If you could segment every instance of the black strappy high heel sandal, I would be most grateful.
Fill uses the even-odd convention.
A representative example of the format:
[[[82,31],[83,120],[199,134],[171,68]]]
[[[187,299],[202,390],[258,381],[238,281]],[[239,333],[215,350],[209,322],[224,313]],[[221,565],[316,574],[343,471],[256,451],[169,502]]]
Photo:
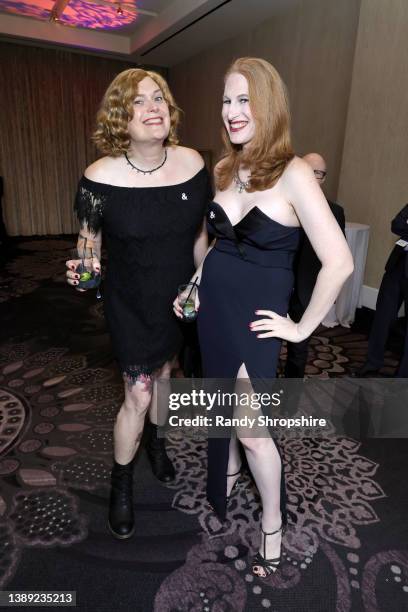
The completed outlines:
[[[266,559],[266,537],[273,535],[279,532],[283,534],[285,525],[281,524],[280,528],[272,532],[266,533],[261,526],[261,530],[264,536],[263,555],[259,552],[253,557],[252,566],[252,572],[256,575],[262,578],[266,578],[272,574],[276,572],[280,564],[281,558],[281,553],[278,557],[271,559]]]
[[[242,465],[239,470],[236,472],[232,474],[227,474],[226,476],[227,478],[231,477],[238,476],[238,477],[235,481],[228,496],[226,496],[226,502],[228,506],[228,504],[232,495],[234,491],[238,486],[242,472]]]
[[[236,472],[232,474],[227,474],[226,476],[227,478],[231,477],[238,476],[231,489],[230,494],[226,496],[226,505],[228,506],[231,497],[235,489],[238,488],[239,481],[242,474],[242,465],[241,465],[240,469]],[[215,512],[215,510],[211,504],[210,504],[207,499],[207,503],[210,509],[214,512]]]

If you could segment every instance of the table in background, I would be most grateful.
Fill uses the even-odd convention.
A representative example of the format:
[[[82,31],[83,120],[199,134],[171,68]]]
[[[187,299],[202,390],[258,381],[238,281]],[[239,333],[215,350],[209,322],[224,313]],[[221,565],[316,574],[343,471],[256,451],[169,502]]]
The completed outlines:
[[[366,260],[369,238],[369,226],[362,224],[350,222],[346,222],[345,232],[347,241],[353,256],[354,264],[354,272],[345,283],[338,297],[336,302],[325,318],[322,324],[327,327],[333,327],[340,324],[344,327],[349,327],[354,321],[356,309],[361,306],[360,299],[361,289],[363,284]]]

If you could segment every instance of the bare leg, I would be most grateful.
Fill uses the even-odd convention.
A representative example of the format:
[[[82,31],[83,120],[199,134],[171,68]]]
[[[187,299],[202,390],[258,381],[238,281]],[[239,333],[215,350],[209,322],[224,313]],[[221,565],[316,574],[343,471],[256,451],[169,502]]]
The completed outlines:
[[[262,528],[267,534],[276,530],[281,526],[280,493],[282,464],[279,453],[273,440],[266,429],[265,434],[269,437],[245,437],[245,433],[238,431],[238,437],[244,448],[249,465],[261,498],[263,511],[262,518]],[[267,537],[264,550],[264,536],[261,537],[260,553],[267,559],[275,558],[280,556],[281,538],[281,532]],[[238,372],[237,378],[249,379],[245,365],[243,363]]]
[[[151,402],[152,394],[152,381],[151,377],[139,377],[133,385],[125,380],[125,398],[117,416],[114,428],[114,457],[117,463],[122,464],[128,464],[134,457],[139,446],[143,431],[145,416]]]
[[[136,381],[125,380],[125,398],[117,416],[114,428],[114,463],[111,475],[111,488],[109,508],[108,526],[112,534],[119,539],[126,539],[132,536],[134,529],[133,484],[133,459],[139,446],[143,430],[145,415],[151,401],[151,377],[140,375]]]
[[[166,452],[165,441],[165,437],[159,437],[158,426],[166,424],[167,419],[169,402],[170,384],[170,377],[174,359],[165,363],[159,371],[155,372],[155,380],[153,388],[153,393],[149,413],[150,422],[148,426],[148,442],[146,448],[151,465],[153,474],[162,482],[167,483],[174,481],[176,475],[173,465]]]
[[[126,539],[132,536],[134,529],[133,489],[133,460],[139,447],[143,432],[146,414],[152,401],[154,375],[170,376],[170,364],[165,364],[162,369],[151,375],[140,374],[135,380],[125,376],[125,398],[117,416],[114,428],[114,463],[111,475],[111,492],[110,496],[108,526],[112,534],[119,539]],[[150,425],[150,439],[147,449],[155,475],[164,481],[174,479],[174,469],[165,452],[164,445],[164,440],[157,439],[157,426]]]
[[[227,489],[226,494],[228,498],[231,493],[233,487],[235,483],[239,477],[239,472],[241,468],[241,459],[239,449],[239,443],[235,435],[230,439],[229,452],[229,457],[227,473]]]
[[[152,399],[149,410],[149,416],[150,422],[156,425],[164,425],[167,419],[168,409],[168,400],[166,400],[166,392],[170,393],[170,379],[172,368],[174,363],[174,359],[165,363],[155,374],[155,379],[160,380],[159,384],[155,382],[153,386]],[[159,406],[158,400],[163,400]],[[158,395],[158,390],[159,392],[159,398]]]

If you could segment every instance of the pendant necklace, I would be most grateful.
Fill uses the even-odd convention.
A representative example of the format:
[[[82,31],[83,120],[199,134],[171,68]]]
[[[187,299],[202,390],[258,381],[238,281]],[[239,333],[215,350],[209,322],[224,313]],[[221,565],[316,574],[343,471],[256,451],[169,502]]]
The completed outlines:
[[[238,171],[237,171],[233,178],[234,181],[238,189],[238,193],[242,193],[245,190],[250,186],[250,175],[246,181],[242,181],[239,176]]]
[[[162,162],[156,167],[152,169],[148,170],[144,170],[139,168],[132,163],[128,157],[127,153],[125,151],[124,155],[126,159],[128,164],[132,167],[131,168],[144,175],[150,175],[161,168],[165,163],[167,159],[167,150],[165,147],[164,154],[164,158]]]

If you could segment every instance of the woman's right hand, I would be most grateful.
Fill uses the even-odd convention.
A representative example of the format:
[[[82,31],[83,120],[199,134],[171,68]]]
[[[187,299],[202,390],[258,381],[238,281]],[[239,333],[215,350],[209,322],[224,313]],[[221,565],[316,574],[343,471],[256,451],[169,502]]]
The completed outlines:
[[[75,287],[77,291],[83,292],[87,289],[78,288],[77,286],[79,283],[80,278],[80,274],[76,271],[81,262],[79,258],[74,260],[67,260],[66,263],[67,270],[66,273],[66,280],[70,285]],[[94,270],[97,274],[101,274],[101,266],[100,262],[98,258],[94,257],[92,261],[92,265]]]
[[[179,319],[183,319],[183,312],[182,308],[180,304],[179,297],[177,296],[173,303],[173,311],[174,313]]]
[[[173,311],[176,316],[180,319],[184,319],[182,304],[178,295],[173,303]],[[199,309],[200,303],[198,293],[198,291],[196,291],[195,296],[195,310],[198,311]]]

